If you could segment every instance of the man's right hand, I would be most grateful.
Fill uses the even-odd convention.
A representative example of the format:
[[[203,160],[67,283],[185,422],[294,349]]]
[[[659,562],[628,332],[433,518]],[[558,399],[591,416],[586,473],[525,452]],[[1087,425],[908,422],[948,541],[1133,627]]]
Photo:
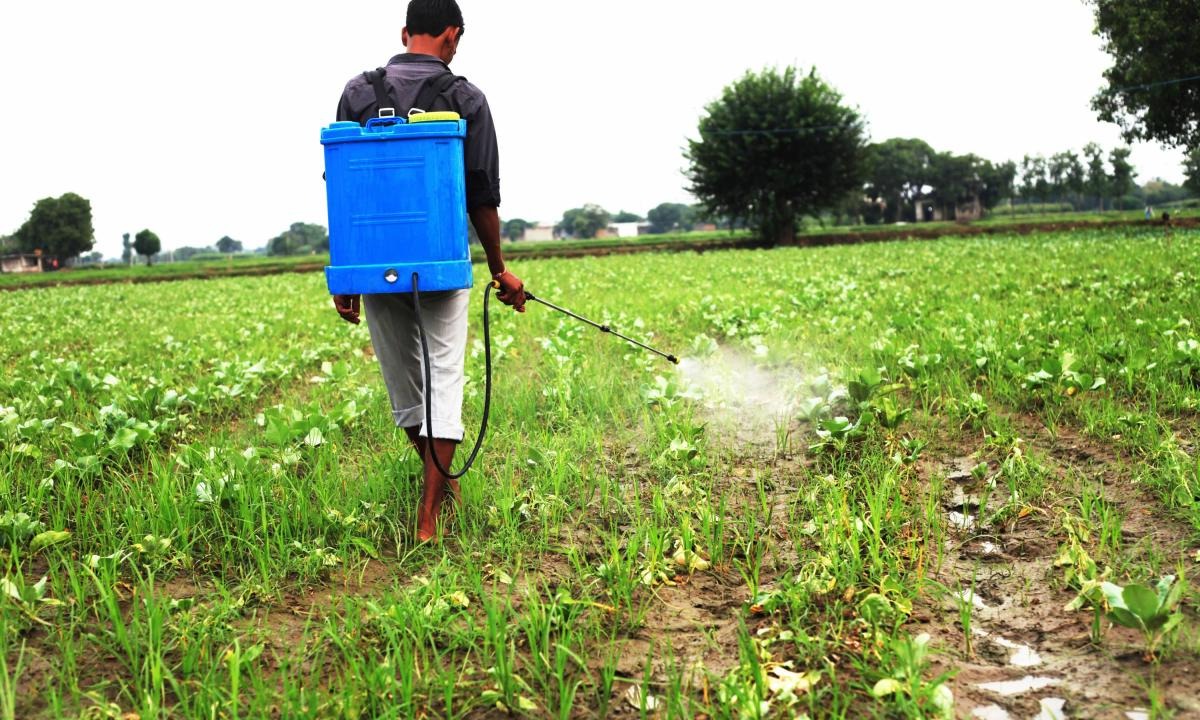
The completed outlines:
[[[360,323],[360,295],[333,295],[333,301],[335,308],[340,316],[346,321],[356,325]]]
[[[506,270],[492,276],[498,287],[497,298],[507,305],[511,306],[518,312],[525,312],[526,299],[523,282],[511,272]]]

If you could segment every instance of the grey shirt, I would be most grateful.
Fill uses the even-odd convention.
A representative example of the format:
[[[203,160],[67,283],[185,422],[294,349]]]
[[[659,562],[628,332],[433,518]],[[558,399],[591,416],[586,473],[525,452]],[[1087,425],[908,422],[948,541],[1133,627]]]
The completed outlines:
[[[485,95],[464,78],[453,84],[443,96],[450,107],[435,109],[456,111],[467,121],[467,134],[464,145],[464,158],[467,206],[471,208],[483,206],[499,207],[500,203],[498,144],[491,113]],[[413,53],[403,53],[392,58],[386,68],[386,82],[392,97],[397,103],[396,114],[403,117],[414,104],[425,79],[447,72],[448,68],[438,57]],[[337,107],[337,120],[365,123],[379,113],[373,85],[360,73],[347,83]]]

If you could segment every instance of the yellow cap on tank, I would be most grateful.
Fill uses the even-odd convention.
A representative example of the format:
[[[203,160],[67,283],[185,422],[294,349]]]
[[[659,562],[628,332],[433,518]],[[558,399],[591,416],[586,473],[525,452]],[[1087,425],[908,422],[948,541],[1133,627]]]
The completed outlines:
[[[444,121],[457,121],[462,118],[458,113],[450,111],[438,111],[434,112],[415,113],[407,118],[409,123]]]

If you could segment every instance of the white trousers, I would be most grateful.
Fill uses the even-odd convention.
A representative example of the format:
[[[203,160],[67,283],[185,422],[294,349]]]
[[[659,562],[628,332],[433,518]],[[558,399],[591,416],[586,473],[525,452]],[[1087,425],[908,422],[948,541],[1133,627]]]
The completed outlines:
[[[379,362],[388,392],[396,425],[405,428],[420,427],[420,436],[461,442],[464,434],[462,411],[469,289],[420,293],[421,313],[430,355],[432,394],[432,433],[425,427],[424,374],[422,353],[411,293],[363,295],[366,318],[375,354]]]

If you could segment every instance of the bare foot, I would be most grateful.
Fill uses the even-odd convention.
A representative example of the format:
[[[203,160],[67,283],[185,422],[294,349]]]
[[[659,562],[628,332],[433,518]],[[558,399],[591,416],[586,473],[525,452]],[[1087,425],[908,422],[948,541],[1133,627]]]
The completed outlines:
[[[435,540],[438,534],[438,525],[437,521],[441,503],[440,496],[434,503],[427,503],[423,497],[418,509],[417,528],[417,538],[419,542],[423,543]]]

